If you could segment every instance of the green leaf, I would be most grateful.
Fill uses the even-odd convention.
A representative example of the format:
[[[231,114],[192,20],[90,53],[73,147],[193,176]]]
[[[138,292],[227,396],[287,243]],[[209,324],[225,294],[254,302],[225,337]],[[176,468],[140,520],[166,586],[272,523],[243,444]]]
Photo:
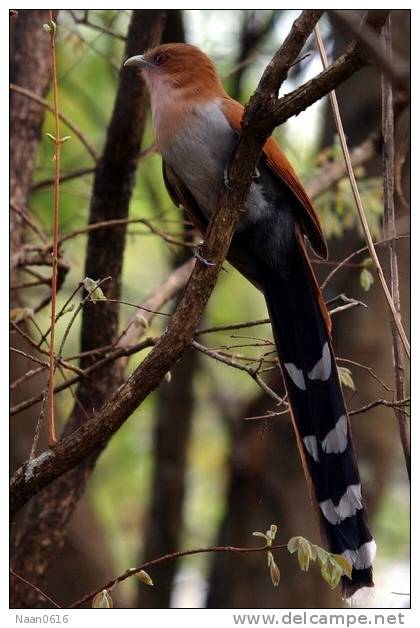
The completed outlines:
[[[154,586],[153,580],[147,572],[143,570],[142,570],[135,574],[139,580],[145,584],[149,586]]]
[[[331,558],[339,565],[343,573],[351,579],[352,575],[352,566],[350,562],[342,555],[338,554],[331,554]]]
[[[366,257],[361,263],[364,269],[365,268],[369,268],[373,266],[373,262],[371,258],[370,257]]]
[[[46,135],[53,143],[57,143],[55,142],[57,141],[54,135],[50,133],[46,133]]]
[[[106,589],[104,589],[93,598],[92,603],[92,608],[113,608],[113,603],[112,599],[110,595]]]
[[[332,569],[330,581],[330,585],[332,589],[336,588],[340,581],[343,572],[340,566],[338,565],[334,565]]]
[[[102,290],[98,285],[100,281],[95,281],[88,277],[83,280],[83,285],[85,289],[89,294],[90,298],[93,302],[100,300],[107,300]]]
[[[374,282],[374,278],[372,274],[367,268],[363,268],[360,275],[360,282],[361,286],[366,292],[369,291]]]
[[[64,143],[71,139],[71,136],[69,135],[62,137],[60,140],[61,143]]]
[[[340,564],[336,560],[334,555],[330,554],[327,561],[322,565],[321,570],[321,574],[324,579],[329,585],[333,589],[338,585],[342,576],[344,572]]]
[[[308,549],[308,547],[306,543],[301,542],[299,545],[298,552],[298,562],[300,567],[302,571],[308,571],[309,568],[310,556]]]
[[[295,537],[291,537],[288,542],[287,547],[288,551],[292,554],[294,553],[298,550],[299,544],[299,539],[303,537],[295,536]]]
[[[348,387],[354,391],[356,390],[353,378],[352,379],[352,374],[350,369],[346,367],[339,366],[338,371],[339,379],[342,385]]]
[[[329,553],[324,549],[318,546],[315,546],[316,548],[317,557],[320,563],[320,565],[324,565],[328,559],[329,557]]]
[[[327,584],[331,585],[331,574],[332,568],[331,564],[329,560],[327,560],[321,567],[321,574],[323,578],[327,583]]]

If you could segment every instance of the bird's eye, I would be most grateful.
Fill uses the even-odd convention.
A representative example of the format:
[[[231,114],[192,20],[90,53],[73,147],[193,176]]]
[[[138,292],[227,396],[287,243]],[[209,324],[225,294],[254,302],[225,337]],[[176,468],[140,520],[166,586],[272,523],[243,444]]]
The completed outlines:
[[[166,55],[162,54],[163,53],[159,53],[155,55],[154,60],[154,64],[157,66],[159,66],[166,62]]]

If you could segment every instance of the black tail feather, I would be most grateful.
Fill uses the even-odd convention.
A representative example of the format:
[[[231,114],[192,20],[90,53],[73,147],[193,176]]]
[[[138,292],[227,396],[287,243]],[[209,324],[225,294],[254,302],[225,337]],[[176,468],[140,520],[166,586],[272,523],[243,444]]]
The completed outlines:
[[[353,565],[352,579],[342,578],[343,596],[347,598],[360,588],[373,586],[372,575],[372,564],[375,552],[375,545],[368,526],[366,510],[361,492],[360,479],[352,441],[347,412],[342,392],[332,346],[312,274],[300,244],[296,240],[296,245],[287,256],[287,266],[273,268],[262,265],[258,269],[272,324],[275,341],[286,385],[298,442],[306,472],[309,477],[321,524],[321,531],[330,551],[344,555]]]

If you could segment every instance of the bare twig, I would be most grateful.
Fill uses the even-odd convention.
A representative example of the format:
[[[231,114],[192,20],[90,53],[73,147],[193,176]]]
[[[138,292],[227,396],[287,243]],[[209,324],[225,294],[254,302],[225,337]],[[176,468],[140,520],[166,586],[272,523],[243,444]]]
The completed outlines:
[[[241,363],[230,357],[230,358],[215,350],[209,348],[193,340],[192,346],[201,352],[210,357],[231,367],[248,373],[261,389],[279,404],[283,401],[281,397],[270,388],[258,374],[259,368],[252,368]]]
[[[61,608],[55,601],[39,588],[35,585],[30,582],[10,568],[10,574],[25,584],[29,587],[33,589],[48,601],[56,608]]]
[[[122,219],[115,219],[103,221],[91,224],[63,235],[60,240],[60,244],[79,235],[83,235],[96,230],[131,224],[143,224],[153,233],[160,237],[168,243],[186,247],[194,248],[197,245],[173,237],[165,232],[148,220],[143,218],[126,218]]]
[[[398,401],[393,401],[382,399],[378,399],[367,404],[357,409],[349,411],[349,416],[360,414],[368,411],[376,407],[381,405],[387,407],[394,408],[398,408],[402,409],[405,405],[406,406],[410,404],[410,398],[406,398]]]
[[[107,281],[111,280],[111,277],[106,277],[96,282],[95,281],[95,286],[89,289],[86,289],[87,295],[82,299],[73,313],[71,318],[67,326],[63,335],[62,340],[58,352],[58,358],[61,358],[62,352],[67,338],[71,328],[80,311],[81,311],[85,303],[92,298],[92,294],[102,285]],[[51,336],[53,329],[53,325],[51,325]]]
[[[32,216],[29,215],[27,211],[20,209],[16,204],[11,201],[10,204],[10,208],[21,217],[24,222],[38,235],[42,242],[46,243],[47,241],[45,236],[36,224]]]
[[[324,290],[326,286],[330,281],[335,274],[342,268],[346,266],[350,260],[357,256],[361,254],[369,251],[369,246],[364,246],[353,252],[347,256],[340,262],[336,265],[323,282],[321,286],[321,290]],[[409,239],[411,235],[405,234],[407,235],[402,235],[391,238],[387,238],[379,241],[374,244],[374,247],[382,246],[393,240],[395,241],[403,239]]]
[[[39,439],[44,418],[45,411],[45,407],[48,395],[48,387],[44,390],[41,408],[36,425],[35,432],[30,452],[29,457],[29,461],[32,462],[35,457],[36,449]]]
[[[86,26],[93,29],[98,31],[102,34],[106,34],[125,42],[127,38],[122,34],[107,27],[103,25],[96,24],[90,21],[88,17],[88,10],[85,10],[82,18],[78,18],[73,10],[68,10],[72,17],[75,23]]]
[[[10,391],[14,390],[24,383],[24,382],[33,377],[44,371],[48,368],[48,363],[44,366],[40,366],[36,368],[27,371],[21,377],[16,379],[11,383],[9,387]],[[10,349],[13,350],[13,348]]]
[[[337,358],[337,361],[342,362],[356,366],[364,370],[370,374],[383,388],[389,392],[393,392],[392,389],[387,386],[375,373],[372,368],[366,365],[365,365],[353,360],[344,358]]]
[[[96,167],[85,167],[87,168],[82,168],[71,171],[64,174],[62,172],[60,179],[61,183],[73,180],[73,179],[78,178],[89,175],[94,174]],[[44,188],[54,185],[54,177],[53,177],[36,182],[32,186],[30,191],[34,192]]]
[[[88,378],[96,371],[122,357],[128,357],[145,349],[156,345],[158,339],[150,337],[138,343],[127,347],[123,346],[119,347],[100,360],[95,362],[84,370],[78,369],[78,375],[56,386],[54,390],[55,395],[67,389],[77,383],[83,378]],[[42,393],[40,393],[12,407],[9,412],[11,416],[17,414],[41,401],[43,396]],[[69,368],[66,362],[60,359],[60,363]],[[76,369],[76,367],[71,368]]]
[[[337,98],[334,90],[332,90],[329,95],[334,118],[347,168],[351,186],[371,258],[383,289],[385,296],[395,324],[404,346],[407,356],[410,357],[410,346],[402,324],[400,316],[397,311],[387,285],[383,271],[376,252],[365,213],[355,177],[347,144],[339,110]],[[315,26],[315,33],[317,42],[324,69],[328,68],[328,63],[320,32],[318,25]]]
[[[99,159],[96,150],[80,129],[64,114],[60,112],[59,116],[62,122],[69,128],[85,147],[87,151],[95,162]],[[15,92],[20,94],[38,103],[45,108],[54,113],[54,108],[49,102],[39,97],[29,90],[14,84],[10,84],[10,89]]]
[[[52,10],[50,10],[50,22],[49,26],[50,30],[51,54],[52,76],[54,104],[53,108],[55,123],[55,171],[54,194],[53,223],[52,273],[51,290],[51,324],[50,341],[49,364],[48,399],[48,441],[50,446],[54,446],[57,442],[55,430],[54,382],[56,365],[55,358],[55,330],[57,283],[58,261],[58,241],[59,219],[60,185],[60,174],[61,144],[59,114],[58,89],[56,58],[56,25],[53,20]]]
[[[387,271],[388,281],[390,285],[392,298],[396,312],[400,315],[400,298],[398,268],[398,263],[394,239],[396,233],[394,200],[395,186],[395,158],[394,135],[393,90],[390,80],[383,73],[382,78],[382,118],[384,145],[383,143],[383,152],[384,218],[383,223],[384,236],[391,239],[387,245],[389,259]],[[399,401],[405,397],[405,374],[404,353],[402,344],[395,321],[392,317],[390,321],[391,327],[394,369],[395,393],[395,400]],[[408,475],[410,479],[410,463],[411,459],[410,444],[410,428],[409,421],[403,411],[395,405],[394,410],[398,422],[400,435]],[[386,57],[392,65],[391,17],[389,17],[384,29],[383,38]]]
[[[331,9],[328,12],[332,14],[335,20],[339,26],[357,40],[382,71],[384,75],[389,80],[397,87],[407,93],[410,93],[410,69],[408,64],[397,53],[393,53],[394,59],[391,59],[389,52],[383,42],[369,26],[365,24],[359,25],[357,18],[354,19],[352,11]]]

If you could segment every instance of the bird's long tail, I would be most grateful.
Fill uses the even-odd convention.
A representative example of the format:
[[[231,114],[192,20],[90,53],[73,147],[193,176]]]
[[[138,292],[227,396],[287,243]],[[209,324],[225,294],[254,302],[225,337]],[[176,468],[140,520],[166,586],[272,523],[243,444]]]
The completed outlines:
[[[366,509],[362,495],[359,473],[354,451],[347,412],[340,384],[329,333],[329,317],[307,258],[302,239],[298,236],[284,268],[260,268],[260,277],[272,324],[275,341],[286,385],[295,430],[302,459],[321,524],[321,533],[331,552],[344,555],[353,567],[351,580],[344,575],[342,579],[343,596],[349,599],[360,587],[373,587],[372,568],[376,547],[368,526]]]

